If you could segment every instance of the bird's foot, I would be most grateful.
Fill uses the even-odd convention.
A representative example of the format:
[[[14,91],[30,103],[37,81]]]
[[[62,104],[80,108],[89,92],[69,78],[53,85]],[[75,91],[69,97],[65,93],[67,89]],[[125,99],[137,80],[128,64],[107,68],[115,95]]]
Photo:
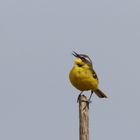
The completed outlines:
[[[83,101],[87,103],[86,104],[84,108],[83,109],[84,111],[87,107],[89,110],[89,104],[93,101],[87,100],[89,101]]]
[[[79,94],[77,100],[77,102],[78,104],[81,94]]]
[[[78,95],[77,102],[78,103],[83,91]]]

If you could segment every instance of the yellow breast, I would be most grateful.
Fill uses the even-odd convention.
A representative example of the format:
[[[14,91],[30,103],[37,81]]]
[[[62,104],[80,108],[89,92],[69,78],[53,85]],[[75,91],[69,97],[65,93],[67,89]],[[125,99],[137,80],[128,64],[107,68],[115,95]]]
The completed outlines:
[[[89,69],[82,69],[84,68],[74,66],[70,72],[69,77],[69,78],[71,82],[74,87],[81,91],[90,90],[96,90],[98,87],[98,83],[97,79],[94,79],[92,73]]]

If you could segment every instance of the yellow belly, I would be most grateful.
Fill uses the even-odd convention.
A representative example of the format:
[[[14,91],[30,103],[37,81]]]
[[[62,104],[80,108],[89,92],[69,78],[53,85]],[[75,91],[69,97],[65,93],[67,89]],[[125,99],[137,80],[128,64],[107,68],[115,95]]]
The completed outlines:
[[[84,70],[81,68],[73,68],[70,72],[69,77],[71,82],[74,87],[81,91],[90,90],[96,90],[98,87],[98,83],[97,79],[94,79],[92,75],[92,72],[89,70]]]

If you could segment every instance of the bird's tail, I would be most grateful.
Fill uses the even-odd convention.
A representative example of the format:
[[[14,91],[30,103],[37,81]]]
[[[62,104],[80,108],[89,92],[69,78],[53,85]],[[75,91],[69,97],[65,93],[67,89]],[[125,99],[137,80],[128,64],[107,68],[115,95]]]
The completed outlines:
[[[94,91],[96,95],[100,98],[107,98],[107,96],[99,89],[98,89]]]

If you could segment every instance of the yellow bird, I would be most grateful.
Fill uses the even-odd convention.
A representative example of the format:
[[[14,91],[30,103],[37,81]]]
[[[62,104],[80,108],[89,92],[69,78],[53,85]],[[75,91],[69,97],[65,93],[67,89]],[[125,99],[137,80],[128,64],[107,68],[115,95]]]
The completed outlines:
[[[107,96],[99,89],[98,84],[99,86],[99,81],[96,73],[93,68],[91,59],[90,59],[88,55],[82,54],[78,54],[75,52],[72,53],[76,58],[74,62],[74,65],[70,72],[69,77],[69,78],[71,82],[74,87],[81,91],[81,92],[78,97],[78,98],[77,102],[78,101],[80,96],[81,96],[82,92],[85,91],[91,90],[91,94],[88,101],[90,102],[91,97],[94,91],[96,95],[101,98],[107,98]]]

